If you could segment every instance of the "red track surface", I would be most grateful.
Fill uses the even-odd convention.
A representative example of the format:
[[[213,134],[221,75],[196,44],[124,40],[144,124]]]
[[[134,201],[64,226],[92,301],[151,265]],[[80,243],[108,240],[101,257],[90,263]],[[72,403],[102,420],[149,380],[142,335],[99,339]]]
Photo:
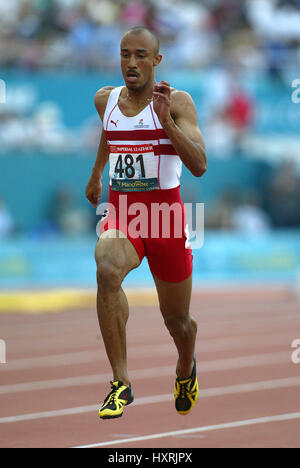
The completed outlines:
[[[300,413],[300,365],[291,363],[292,340],[300,337],[299,303],[285,291],[242,294],[193,294],[192,313],[197,318],[199,330],[197,348],[199,381],[201,388],[200,397],[192,413],[185,417],[176,414],[172,397],[176,356],[175,349],[156,307],[132,307],[128,328],[128,361],[136,402],[125,410],[123,418],[110,421],[98,420],[97,408],[109,390],[110,371],[99,332],[95,311],[71,311],[58,314],[28,315],[9,314],[0,316],[0,336],[7,344],[7,365],[0,365],[0,447],[69,447],[108,443],[107,447],[178,447],[300,447],[299,437]],[[252,424],[243,421],[288,414],[294,414],[293,419]],[[222,425],[242,420],[242,427],[227,427]],[[197,428],[197,430],[164,436],[164,433]],[[145,436],[144,440],[117,442],[121,440]],[[71,407],[74,414],[65,414]],[[147,438],[156,433],[158,438]],[[211,425],[221,425],[212,430]]]

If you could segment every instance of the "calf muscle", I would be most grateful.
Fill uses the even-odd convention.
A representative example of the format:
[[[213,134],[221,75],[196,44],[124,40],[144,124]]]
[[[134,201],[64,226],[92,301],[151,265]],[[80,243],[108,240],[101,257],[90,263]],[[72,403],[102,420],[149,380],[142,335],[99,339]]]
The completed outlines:
[[[129,383],[129,377],[127,371],[126,332],[126,326],[129,315],[129,309],[126,296],[121,286],[124,278],[130,271],[139,265],[139,258],[134,248],[128,239],[108,238],[105,234],[99,241],[96,247],[95,256],[97,267],[97,281],[98,285],[97,300],[97,311],[99,323],[105,347],[113,372],[113,376],[114,380],[121,380],[125,385]]]

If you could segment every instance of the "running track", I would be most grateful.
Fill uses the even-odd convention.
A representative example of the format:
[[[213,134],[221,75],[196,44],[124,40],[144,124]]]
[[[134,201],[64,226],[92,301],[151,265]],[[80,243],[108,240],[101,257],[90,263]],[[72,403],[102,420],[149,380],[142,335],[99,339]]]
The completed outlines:
[[[299,304],[289,291],[278,289],[220,293],[216,291],[193,293],[192,312],[198,322],[199,331],[197,344],[198,374],[201,387],[200,399],[192,413],[184,418],[175,412],[172,394],[173,390],[176,352],[156,306],[132,306],[128,328],[128,352],[129,368],[136,400],[134,404],[126,408],[122,418],[110,421],[98,420],[97,407],[108,392],[111,376],[100,335],[95,311],[91,309],[36,315],[6,314],[0,315],[0,336],[7,344],[7,364],[0,365],[0,447],[81,447],[136,448],[153,447],[157,448],[228,447],[300,447],[300,366],[291,362],[291,344],[294,339],[300,339],[300,323]]]

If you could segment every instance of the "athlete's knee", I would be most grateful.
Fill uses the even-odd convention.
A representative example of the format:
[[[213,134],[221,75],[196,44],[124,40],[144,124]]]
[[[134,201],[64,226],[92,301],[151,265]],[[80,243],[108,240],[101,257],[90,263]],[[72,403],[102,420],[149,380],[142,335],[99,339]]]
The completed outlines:
[[[189,315],[180,316],[173,314],[175,315],[169,315],[164,318],[165,324],[170,334],[173,338],[179,336],[196,335],[197,331],[197,322]]]
[[[98,287],[103,290],[107,290],[112,291],[119,288],[122,282],[122,265],[120,261],[118,261],[119,257],[117,252],[107,243],[102,242],[98,242],[95,252],[95,259],[97,267],[97,279]]]
[[[122,274],[122,270],[117,266],[107,260],[103,260],[102,262],[97,263],[97,279],[98,287],[103,290],[107,290],[112,291],[119,289],[121,285],[123,279]]]

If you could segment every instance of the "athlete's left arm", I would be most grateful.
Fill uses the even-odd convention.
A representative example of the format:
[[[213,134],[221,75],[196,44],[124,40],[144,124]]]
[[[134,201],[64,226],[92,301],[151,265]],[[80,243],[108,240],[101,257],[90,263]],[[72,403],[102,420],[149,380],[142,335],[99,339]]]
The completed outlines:
[[[195,177],[200,177],[207,171],[207,162],[205,144],[202,134],[198,125],[197,110],[192,98],[188,93],[180,91],[173,91],[172,96],[169,83],[162,82],[155,86],[154,93],[154,108],[157,108],[156,112],[163,127],[176,151],[184,164]],[[156,100],[159,96],[159,102]]]

